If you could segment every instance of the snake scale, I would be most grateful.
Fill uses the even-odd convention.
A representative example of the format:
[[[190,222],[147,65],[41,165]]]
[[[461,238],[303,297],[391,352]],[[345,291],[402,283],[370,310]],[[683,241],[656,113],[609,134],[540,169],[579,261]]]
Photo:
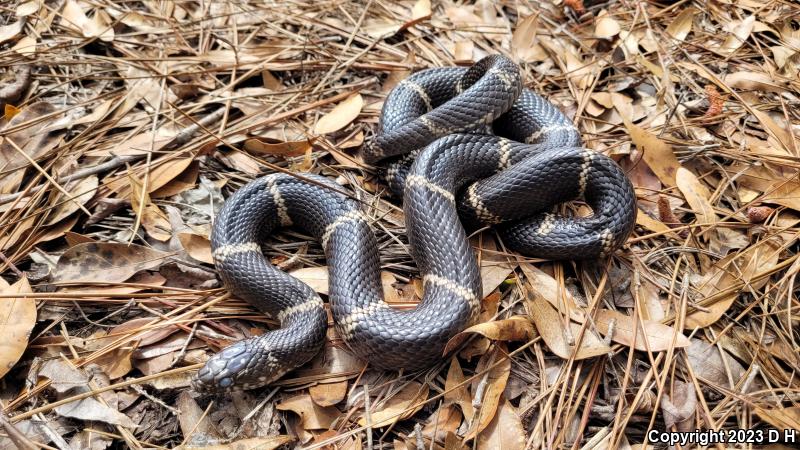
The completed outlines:
[[[297,226],[314,236],[322,245],[329,265],[329,299],[337,332],[354,354],[377,368],[415,370],[425,368],[440,360],[447,340],[470,324],[480,310],[481,282],[475,254],[468,241],[466,229],[493,224],[506,246],[526,255],[557,259],[592,259],[607,256],[625,242],[635,223],[636,205],[632,185],[614,160],[580,147],[579,134],[571,122],[549,102],[524,87],[519,67],[505,56],[487,56],[469,68],[439,68],[420,71],[397,85],[388,95],[382,110],[378,135],[362,155],[369,164],[389,159],[385,173],[389,189],[402,196],[409,242],[424,283],[424,297],[414,310],[396,311],[383,301],[378,246],[368,217],[357,202],[340,193],[341,187],[322,175],[305,175],[312,183],[279,172],[249,182],[227,200],[216,219],[212,234],[212,249],[217,269],[229,291],[281,322],[280,329],[230,345],[212,357],[198,373],[193,386],[200,392],[220,392],[264,386],[313,358],[323,346],[328,321],[321,298],[310,287],[271,265],[262,253],[260,242],[278,227]],[[572,217],[550,213],[554,205],[582,197],[594,212],[590,217]]]

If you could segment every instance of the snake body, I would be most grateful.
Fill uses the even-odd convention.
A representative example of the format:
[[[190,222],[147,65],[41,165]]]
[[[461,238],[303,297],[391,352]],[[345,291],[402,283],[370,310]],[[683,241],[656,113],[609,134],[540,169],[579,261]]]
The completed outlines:
[[[583,259],[607,256],[625,241],[635,222],[635,197],[630,182],[613,160],[580,147],[578,133],[569,120],[549,102],[523,87],[518,66],[503,56],[488,56],[469,68],[443,68],[420,71],[395,87],[384,103],[378,137],[362,156],[370,163],[392,158],[386,172],[389,188],[402,195],[409,243],[424,283],[424,298],[414,310],[396,311],[383,301],[378,246],[368,218],[357,202],[340,193],[341,187],[321,175],[304,175],[310,182],[285,174],[272,174],[250,182],[231,195],[216,219],[212,235],[213,256],[222,280],[233,293],[281,322],[280,329],[231,345],[212,357],[196,376],[195,389],[210,392],[260,387],[311,359],[323,345],[327,321],[322,300],[310,287],[270,265],[261,252],[260,242],[277,227],[295,225],[307,231],[321,243],[328,261],[330,304],[338,334],[356,355],[377,368],[415,370],[427,367],[441,359],[444,346],[450,338],[470,324],[480,310],[481,281],[475,255],[468,241],[465,226],[495,225],[505,245],[524,254],[556,259]],[[590,217],[567,217],[547,212],[555,205],[582,196],[594,212]]]

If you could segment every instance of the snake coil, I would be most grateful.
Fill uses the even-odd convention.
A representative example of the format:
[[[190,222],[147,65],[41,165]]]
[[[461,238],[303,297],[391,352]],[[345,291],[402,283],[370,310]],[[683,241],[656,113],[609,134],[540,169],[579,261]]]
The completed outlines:
[[[402,195],[408,236],[424,285],[424,298],[414,310],[400,312],[383,302],[377,241],[370,225],[371,218],[352,200],[337,191],[341,188],[323,176],[307,175],[315,184],[284,174],[271,174],[246,184],[227,200],[213,225],[212,246],[216,266],[226,286],[239,297],[281,322],[281,328],[231,345],[212,357],[196,376],[195,389],[208,392],[255,388],[269,383],[311,359],[323,346],[327,322],[322,299],[307,285],[272,266],[262,254],[260,242],[276,228],[294,225],[306,230],[322,244],[329,267],[329,299],[338,333],[356,355],[378,368],[415,370],[427,367],[440,359],[447,340],[470,324],[480,309],[481,283],[476,259],[463,226],[494,225],[505,245],[523,254],[556,259],[587,259],[608,256],[626,240],[635,222],[635,197],[629,180],[612,159],[580,147],[578,130],[556,107],[523,86],[519,66],[501,55],[485,57],[470,68],[442,68],[420,71],[397,85],[384,102],[378,136],[362,156],[370,163],[392,158],[385,175],[391,191]],[[568,217],[549,212],[554,205],[582,197],[594,212],[590,217]]]

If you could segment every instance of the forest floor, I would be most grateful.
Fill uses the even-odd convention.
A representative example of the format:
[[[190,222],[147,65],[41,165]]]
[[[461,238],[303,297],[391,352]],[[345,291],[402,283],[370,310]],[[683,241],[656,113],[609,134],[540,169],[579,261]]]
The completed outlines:
[[[577,0],[455,2],[451,0],[194,1],[12,0],[0,8],[0,230],[0,448],[231,448],[549,449],[666,448],[648,437],[650,431],[756,430],[733,438],[775,437],[768,430],[800,429],[800,346],[798,289],[800,209],[800,4],[787,0],[631,1],[592,2]],[[606,261],[556,263],[509,253],[491,229],[473,237],[485,288],[479,324],[458,336],[459,348],[422,373],[384,372],[363,366],[331,330],[323,355],[265,388],[222,397],[200,396],[190,388],[191,377],[208,357],[226,345],[278,324],[225,291],[214,268],[208,239],[213,218],[225,198],[248,181],[276,170],[321,174],[334,179],[361,201],[380,242],[385,298],[399,308],[418,303],[422,281],[408,250],[402,210],[357,151],[373,139],[386,92],[415,70],[470,63],[499,52],[520,63],[527,86],[549,99],[575,121],[586,147],[616,159],[634,184],[638,200],[637,226],[627,243]],[[297,229],[276,234],[264,248],[270,260],[325,294],[327,287],[326,261],[319,245]],[[568,209],[582,215],[587,207],[575,202]],[[730,442],[713,448],[746,448]]]

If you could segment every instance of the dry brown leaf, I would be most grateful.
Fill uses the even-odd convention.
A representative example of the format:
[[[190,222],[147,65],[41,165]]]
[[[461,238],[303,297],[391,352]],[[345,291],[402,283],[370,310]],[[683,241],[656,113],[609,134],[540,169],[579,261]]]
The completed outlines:
[[[687,7],[674,19],[666,29],[666,33],[668,34],[678,41],[683,41],[689,33],[691,31],[694,17],[699,11],[693,7]]]
[[[8,41],[16,38],[22,31],[26,22],[25,18],[17,21],[8,25],[0,26],[0,44],[4,43]]]
[[[161,210],[158,206],[152,203],[149,195],[145,193],[141,182],[133,173],[129,172],[129,178],[131,190],[130,199],[131,207],[134,215],[138,215],[141,210],[141,223],[149,235],[155,239],[162,242],[167,241],[172,237],[172,226],[166,215]]]
[[[604,335],[608,335],[609,330],[613,330],[612,337],[614,341],[629,346],[633,346],[636,350],[658,352],[673,348],[681,348],[690,346],[690,340],[673,327],[657,322],[648,320],[639,321],[634,317],[626,315],[620,312],[606,309],[600,309],[595,320],[598,331]],[[641,334],[644,329],[644,336]]]
[[[220,439],[222,436],[213,424],[211,420],[208,416],[192,397],[189,391],[188,390],[178,393],[175,405],[180,412],[177,417],[179,422],[180,427],[185,436],[192,436],[199,437],[205,440],[213,440]]]
[[[648,165],[663,183],[668,186],[675,186],[677,171],[681,166],[670,145],[648,131],[634,124],[626,122],[626,126],[631,136],[632,141],[639,149],[642,153],[643,158]]]
[[[466,380],[459,362],[458,358],[452,357],[445,383],[444,405],[454,404],[458,404],[464,417],[470,424],[474,415],[474,408],[472,404],[471,397],[468,391],[468,383],[457,387]]]
[[[36,323],[37,312],[35,299],[21,296],[17,298],[0,298],[0,379],[11,370],[27,348],[29,336]],[[28,294],[33,292],[28,282],[27,278],[23,277],[11,286],[5,287],[0,292],[4,294]]]
[[[739,71],[725,75],[723,81],[730,87],[744,90],[765,91],[780,94],[789,90],[784,81],[771,76],[765,72]]]
[[[46,225],[51,225],[67,217],[81,209],[81,207],[90,201],[94,195],[98,187],[99,183],[98,177],[93,175],[83,179],[72,185],[63,186],[69,195],[69,198],[60,193],[54,201],[55,204],[61,203],[53,209],[47,219]]]
[[[30,56],[36,54],[37,43],[36,38],[28,36],[24,36],[11,48],[16,52],[24,56]]]
[[[291,157],[303,156],[312,146],[308,140],[296,141],[290,141],[275,143],[268,143],[256,138],[246,139],[244,145],[244,149],[254,152],[271,155]]]
[[[147,192],[153,194],[160,188],[179,176],[193,164],[192,158],[174,158],[154,166],[150,171],[147,187]],[[107,184],[108,188],[117,193],[119,198],[129,197],[132,191],[128,176],[121,176],[111,180],[104,180]],[[140,180],[144,180],[144,174],[136,171],[136,175]]]
[[[753,245],[738,253],[732,254],[719,261],[703,278],[698,289],[703,298],[713,296],[744,281],[751,289],[761,289],[768,281],[768,276],[756,281],[755,276],[778,265],[780,245],[772,240]],[[738,291],[734,290],[706,307],[707,311],[697,310],[686,315],[685,329],[691,329],[695,327],[703,328],[714,323],[724,315],[739,295]]]
[[[585,319],[585,310],[577,304],[572,295],[565,288],[559,288],[557,281],[551,276],[529,263],[519,263],[521,268],[526,277],[526,287],[530,289],[532,293],[549,302],[554,307],[559,308],[566,307],[569,311],[569,318],[574,321],[582,323]]]
[[[328,113],[319,119],[314,129],[314,134],[320,135],[334,132],[339,130],[350,124],[360,113],[364,104],[363,97],[359,94],[354,94],[340,103]]]
[[[710,201],[711,193],[708,189],[693,173],[686,169],[678,167],[675,178],[677,186],[682,193],[694,212],[698,223],[707,224],[716,224],[717,218],[713,206]]]
[[[340,414],[339,410],[332,406],[323,407],[316,404],[308,394],[301,394],[283,401],[277,405],[277,410],[287,411],[291,411],[300,416],[302,424],[303,430],[322,430],[329,429]]]
[[[327,383],[320,383],[309,388],[309,393],[313,401],[318,405],[323,407],[336,405],[344,399],[347,393],[348,383],[347,381],[339,381],[341,382]]]
[[[165,263],[166,259],[171,254],[138,245],[128,245],[116,243],[97,243],[78,244],[68,249],[59,259],[50,279],[55,283],[98,282],[108,283],[123,282],[140,271],[154,269]]]
[[[736,20],[729,23],[726,27],[730,33],[722,44],[719,49],[723,54],[730,54],[742,46],[749,37],[753,30],[755,23],[756,15],[751,15],[740,21]]]
[[[495,449],[512,450],[521,450],[525,448],[526,434],[519,416],[516,410],[506,398],[501,398],[500,406],[495,416],[487,428],[478,435],[476,448],[479,450],[491,450]]]
[[[603,10],[597,16],[595,25],[594,36],[601,39],[610,39],[620,33],[621,29],[620,25],[618,22],[608,15],[607,11]]]
[[[67,28],[75,30],[81,33],[85,38],[98,38],[107,42],[113,41],[114,37],[114,30],[109,25],[110,23],[100,10],[95,11],[93,18],[88,18],[81,7],[73,0],[67,0],[64,5],[61,15],[63,25]]]
[[[16,10],[16,17],[24,17],[29,16],[38,12],[41,6],[41,0],[33,0],[18,4]]]
[[[178,236],[182,246],[193,259],[209,264],[215,264],[212,256],[210,240],[206,237],[195,233],[180,233]]]
[[[448,342],[444,349],[443,353],[446,354],[458,347],[472,334],[478,334],[492,340],[507,341],[526,341],[532,339],[536,336],[536,332],[529,318],[524,316],[515,316],[507,319],[481,323],[472,326],[452,337]]]
[[[800,430],[800,407],[774,408],[769,409],[756,406],[755,409],[756,414],[774,427],[780,430]]]
[[[375,411],[371,412],[370,418],[372,427],[379,428],[388,426],[398,421],[411,417],[423,406],[421,402],[427,398],[429,389],[427,385],[422,385],[418,382],[412,381],[405,385],[401,390],[378,406]],[[361,417],[358,421],[359,426],[367,426],[366,417]]]
[[[542,61],[547,58],[547,54],[543,47],[538,44],[536,36],[538,28],[538,14],[533,14],[518,23],[517,27],[513,34],[511,43],[513,55],[521,62],[531,62]]]
[[[477,250],[480,254],[480,270],[482,286],[482,298],[484,298],[500,286],[513,271],[517,264],[510,258],[497,250],[497,246],[493,238],[484,235],[483,238],[473,240],[473,245],[481,244],[481,248]]]
[[[566,322],[563,316],[556,311],[550,304],[541,297],[537,297],[529,302],[529,313],[533,319],[537,330],[550,350],[558,356],[564,359],[569,359],[574,353],[574,359],[579,360],[610,353],[611,348],[594,335],[591,330],[587,329],[578,348],[570,344],[564,328],[567,323],[570,328],[570,336],[577,340],[580,330],[580,326],[570,321]]]
[[[492,366],[496,361],[501,363],[489,370],[486,376],[475,379],[472,384],[471,389],[473,396],[477,395],[478,390],[482,389],[481,405],[476,409],[475,416],[469,431],[464,436],[465,441],[473,439],[481,432],[488,427],[495,416],[508,380],[511,368],[511,360],[505,357],[507,350],[503,343],[498,343],[493,351],[482,356],[477,365],[476,372],[480,373]],[[483,388],[478,387],[484,384]]]

